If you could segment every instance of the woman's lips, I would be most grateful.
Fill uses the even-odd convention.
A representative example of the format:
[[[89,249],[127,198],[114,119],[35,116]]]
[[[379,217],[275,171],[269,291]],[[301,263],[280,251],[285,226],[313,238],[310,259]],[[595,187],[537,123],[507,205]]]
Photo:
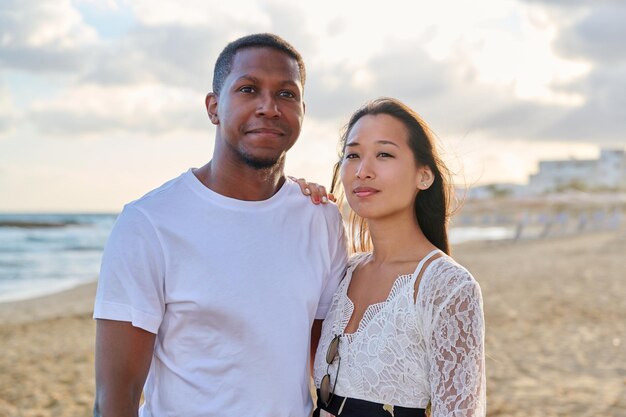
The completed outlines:
[[[353,193],[358,197],[362,198],[371,196],[379,192],[379,190],[369,187],[357,187],[353,189]]]

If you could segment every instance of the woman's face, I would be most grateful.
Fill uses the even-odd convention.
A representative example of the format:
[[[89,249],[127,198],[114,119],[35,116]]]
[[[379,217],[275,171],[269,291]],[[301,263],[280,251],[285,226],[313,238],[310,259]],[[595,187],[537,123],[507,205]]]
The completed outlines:
[[[384,218],[406,211],[413,212],[413,204],[419,188],[424,188],[424,181],[430,186],[432,173],[428,167],[418,167],[408,141],[408,135],[404,124],[394,117],[384,114],[362,116],[348,133],[343,160],[341,166],[341,179],[349,206],[360,216],[366,219]]]

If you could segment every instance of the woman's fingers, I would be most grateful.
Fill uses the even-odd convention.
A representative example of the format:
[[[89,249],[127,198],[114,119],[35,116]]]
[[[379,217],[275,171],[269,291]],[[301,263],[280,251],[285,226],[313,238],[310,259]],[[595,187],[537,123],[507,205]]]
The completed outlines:
[[[318,193],[320,197],[320,201],[325,204],[326,203],[328,202],[328,194],[325,187],[321,185],[315,184],[317,187]]]
[[[291,179],[299,185],[303,194],[309,196],[314,204],[325,204],[329,201],[336,201],[334,196],[328,193],[325,187],[316,183],[311,182],[307,182],[306,179],[302,178],[297,179],[290,176],[289,178]]]
[[[288,178],[295,182],[300,186],[301,190],[301,192],[305,195],[310,195],[311,193],[310,189],[306,180],[307,179],[301,178],[298,179],[292,176],[288,176]]]
[[[308,188],[309,188],[311,193],[310,196],[311,199],[314,204],[326,203],[328,200],[327,201],[327,196],[321,192],[320,187],[318,184],[314,183],[307,183]]]

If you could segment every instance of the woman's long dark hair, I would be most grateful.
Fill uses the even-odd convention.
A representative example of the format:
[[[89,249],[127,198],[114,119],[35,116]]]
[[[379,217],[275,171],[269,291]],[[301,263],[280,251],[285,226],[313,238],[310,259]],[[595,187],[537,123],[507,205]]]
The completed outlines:
[[[332,194],[339,190],[339,200],[343,201],[343,192],[341,188],[340,171],[345,152],[345,146],[350,132],[359,119],[367,115],[374,115],[385,114],[393,117],[403,123],[408,134],[408,143],[413,152],[417,166],[429,166],[434,176],[434,181],[428,189],[419,191],[415,199],[414,206],[415,215],[420,228],[428,240],[446,254],[450,254],[450,250],[447,233],[447,227],[450,214],[450,200],[452,193],[450,172],[439,156],[435,146],[434,135],[428,126],[419,115],[397,99],[389,98],[380,98],[369,102],[355,112],[351,117],[342,134],[340,141],[340,157],[334,168],[331,190]],[[371,250],[371,241],[366,221],[350,210],[349,231],[348,235],[352,251],[358,252]]]

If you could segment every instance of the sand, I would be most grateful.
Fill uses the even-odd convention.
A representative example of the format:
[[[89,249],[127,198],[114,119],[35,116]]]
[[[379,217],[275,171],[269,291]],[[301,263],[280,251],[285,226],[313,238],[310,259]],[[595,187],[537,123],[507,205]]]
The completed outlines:
[[[94,389],[94,349],[95,325],[91,317],[96,284],[89,284],[63,292],[31,300],[0,304],[0,417],[45,416],[82,417],[91,415]]]
[[[581,416],[624,417],[626,411],[626,234],[622,231],[514,242],[489,242],[458,245],[454,256],[471,271],[482,285],[487,325],[488,416]],[[95,325],[90,316],[95,285],[87,285],[66,292],[28,301],[0,304],[0,416],[86,416],[91,414],[94,389],[93,358]]]
[[[483,291],[487,332],[486,342],[488,381],[488,416],[626,416],[626,234],[616,232],[513,243],[472,244],[457,248],[457,259],[468,267],[479,281]]]

